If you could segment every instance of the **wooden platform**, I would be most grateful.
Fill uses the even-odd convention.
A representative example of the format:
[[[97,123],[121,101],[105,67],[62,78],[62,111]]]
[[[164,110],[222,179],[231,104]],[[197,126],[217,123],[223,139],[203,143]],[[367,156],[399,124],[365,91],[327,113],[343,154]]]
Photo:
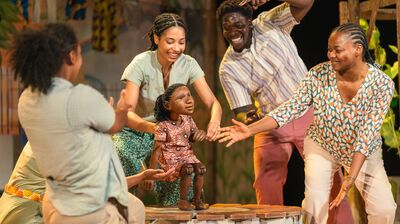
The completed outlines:
[[[196,211],[182,211],[175,207],[166,208],[156,207],[146,207],[146,222],[151,223],[181,223],[179,222],[188,223],[203,222],[224,223],[242,222],[243,221],[251,223],[301,223],[302,210],[300,207],[290,206],[282,206],[262,205],[248,204],[244,205],[236,204],[213,204],[208,210]]]

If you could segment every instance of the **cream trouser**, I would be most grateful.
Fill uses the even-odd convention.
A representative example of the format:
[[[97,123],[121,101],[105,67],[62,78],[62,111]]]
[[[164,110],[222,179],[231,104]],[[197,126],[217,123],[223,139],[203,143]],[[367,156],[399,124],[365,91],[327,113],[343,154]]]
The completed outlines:
[[[89,214],[84,215],[80,216],[66,216],[61,214],[55,209],[50,201],[45,197],[43,203],[43,216],[45,224],[110,224],[126,224],[126,220],[122,216],[114,205],[109,202],[106,203],[104,207],[100,209]],[[145,208],[142,202],[136,197],[128,192],[129,203],[128,201],[129,224],[145,224]]]
[[[305,212],[305,223],[312,223],[325,224],[328,218],[329,200],[330,193],[334,173],[342,166],[336,162],[331,155],[308,136],[304,139],[305,185],[305,198],[302,205]],[[364,200],[369,224],[392,224],[394,221],[396,208],[396,204],[393,198],[389,181],[383,165],[382,154],[382,150],[380,149],[366,159],[355,181],[355,185],[359,191]],[[351,167],[343,166],[348,172]]]

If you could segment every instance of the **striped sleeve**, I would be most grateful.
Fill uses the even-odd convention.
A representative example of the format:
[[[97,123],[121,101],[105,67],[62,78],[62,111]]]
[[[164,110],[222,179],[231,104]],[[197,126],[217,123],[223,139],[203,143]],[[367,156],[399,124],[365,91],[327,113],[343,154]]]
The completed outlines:
[[[270,29],[271,25],[275,27],[277,27],[287,33],[290,33],[295,25],[299,24],[293,16],[290,9],[290,5],[287,3],[283,3],[279,5],[268,11],[264,12],[259,15],[255,21],[255,23],[259,24],[260,28],[265,30],[266,31]]]
[[[252,101],[250,96],[246,88],[240,83],[235,79],[235,75],[239,75],[240,74],[235,74],[233,68],[230,72],[228,68],[221,66],[220,68],[219,75],[221,84],[228,102],[230,106],[231,110],[248,105],[252,104]]]

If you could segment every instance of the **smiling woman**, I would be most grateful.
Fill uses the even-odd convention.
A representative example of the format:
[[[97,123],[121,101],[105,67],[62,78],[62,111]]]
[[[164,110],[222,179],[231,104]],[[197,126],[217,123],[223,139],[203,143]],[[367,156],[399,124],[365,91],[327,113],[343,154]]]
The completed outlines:
[[[128,118],[127,127],[113,136],[114,144],[121,161],[124,167],[125,175],[133,175],[140,171],[142,162],[149,158],[152,150],[155,127],[154,108],[155,102],[157,97],[165,92],[165,89],[171,85],[179,83],[192,85],[202,101],[209,108],[211,117],[208,125],[207,134],[207,139],[212,140],[216,135],[220,125],[222,109],[219,103],[209,87],[205,80],[204,73],[194,58],[184,54],[186,43],[186,25],[180,16],[170,13],[164,13],[156,17],[151,29],[148,34],[151,45],[148,51],[142,53],[136,56],[126,68],[122,76],[121,80],[126,83],[127,103],[132,106],[132,110],[128,114]],[[179,198],[179,181],[173,182],[160,183],[156,185],[159,203],[163,205],[176,205]]]

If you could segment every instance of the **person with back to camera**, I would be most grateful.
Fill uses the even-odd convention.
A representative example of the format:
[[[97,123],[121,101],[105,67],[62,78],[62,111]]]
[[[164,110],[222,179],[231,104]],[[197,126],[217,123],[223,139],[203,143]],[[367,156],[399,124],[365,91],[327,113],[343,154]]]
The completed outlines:
[[[126,102],[133,107],[128,114],[127,126],[120,132],[112,136],[119,157],[124,167],[125,175],[132,175],[138,173],[141,168],[141,164],[150,157],[153,145],[153,141],[156,121],[153,114],[154,104],[158,96],[164,93],[168,86],[178,83],[191,84],[202,101],[210,111],[210,119],[207,129],[207,139],[212,140],[216,135],[220,125],[222,110],[218,101],[205,80],[204,73],[198,64],[195,59],[184,53],[186,45],[186,35],[187,29],[185,24],[181,17],[175,14],[169,13],[163,13],[155,18],[153,25],[148,34],[151,44],[150,49],[136,56],[126,68],[122,76],[121,80],[126,82]],[[179,199],[179,180],[175,182],[157,182],[156,187],[158,202],[162,205],[176,205]]]
[[[203,188],[204,176],[206,169],[205,165],[200,162],[195,155],[191,143],[197,141],[203,141],[207,134],[202,130],[198,129],[191,116],[194,111],[194,100],[187,86],[183,84],[174,84],[167,88],[164,94],[160,95],[156,101],[154,111],[155,117],[157,121],[156,126],[154,147],[150,161],[150,168],[156,169],[158,164],[166,171],[171,169],[175,169],[179,176],[180,180],[180,199],[178,203],[178,208],[182,210],[203,210],[208,208],[208,205],[203,202],[201,198]],[[191,178],[191,173],[194,173],[194,196],[193,205],[188,199],[188,194],[192,179]],[[169,179],[172,181],[178,179],[174,177]]]
[[[300,116],[306,110],[310,107],[314,107],[314,120],[309,128],[304,142],[305,170],[305,198],[303,202],[306,223],[314,223],[323,224],[327,222],[329,211],[340,205],[351,187],[355,184],[365,202],[365,207],[369,224],[392,224],[395,218],[396,206],[391,190],[391,186],[383,165],[382,154],[382,141],[380,130],[391,101],[394,90],[394,82],[375,65],[368,50],[368,44],[364,31],[359,25],[348,23],[336,27],[331,33],[329,38],[327,55],[329,60],[312,68],[302,82],[296,93],[287,101],[260,120],[247,126],[237,121],[233,120],[235,126],[224,128],[219,136],[221,142],[229,141],[227,146],[260,132],[273,130]],[[342,167],[349,173],[342,184],[340,192],[333,201],[329,204],[329,195],[332,184],[333,174]]]
[[[70,27],[64,24],[48,24],[44,28],[36,30],[25,30],[18,33],[14,40],[10,57],[10,63],[15,72],[16,77],[20,79],[24,90],[19,98],[18,113],[21,124],[27,135],[31,147],[32,155],[36,162],[40,173],[46,180],[45,193],[43,199],[43,218],[45,223],[67,224],[104,223],[144,223],[145,216],[143,203],[139,199],[128,193],[127,184],[122,167],[114,148],[110,134],[119,131],[125,124],[129,106],[125,102],[125,90],[121,91],[115,110],[100,93],[88,86],[80,84],[76,85],[71,84],[78,75],[82,64],[81,48],[74,32]]]
[[[219,7],[217,11],[217,17],[222,30],[222,34],[229,44],[219,68],[219,78],[229,104],[237,119],[247,124],[257,121],[288,99],[295,91],[303,78],[307,73],[307,68],[299,55],[295,44],[291,36],[291,31],[304,17],[313,5],[313,0],[286,0],[281,4],[267,11],[262,12],[256,19],[252,20],[253,9],[264,4],[269,0],[226,0]],[[284,205],[283,188],[286,182],[288,170],[287,165],[295,146],[303,158],[304,140],[307,128],[312,121],[312,107],[303,116],[289,123],[280,129],[261,133],[254,136],[254,187],[258,204]],[[352,216],[347,198],[341,206],[330,213],[330,223],[337,222],[351,224]],[[336,172],[334,180],[334,186],[332,190],[332,197],[339,192],[342,178],[341,172]]]
[[[24,147],[15,166],[8,182],[0,199],[0,223],[5,224],[43,224],[42,201],[45,190],[45,178],[40,173],[35,159],[33,157],[29,141]],[[165,172],[159,169],[147,169],[137,174],[126,178],[128,188],[136,185],[145,180],[164,180],[173,174],[174,170],[172,170]]]

